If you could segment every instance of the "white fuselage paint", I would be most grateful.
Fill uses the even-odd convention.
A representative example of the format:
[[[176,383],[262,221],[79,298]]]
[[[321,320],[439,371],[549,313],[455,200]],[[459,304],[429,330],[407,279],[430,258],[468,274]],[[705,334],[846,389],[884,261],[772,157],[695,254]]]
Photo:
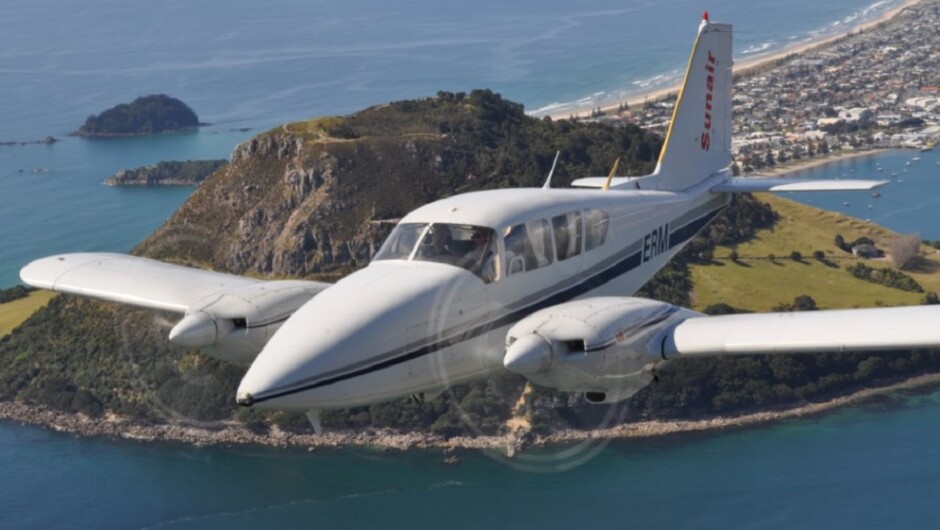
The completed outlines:
[[[430,262],[401,260],[376,261],[330,287],[302,307],[278,331],[252,365],[239,388],[240,403],[250,394],[250,402],[261,408],[308,410],[357,406],[385,401],[396,397],[436,392],[449,385],[472,379],[502,367],[507,330],[514,323],[540,308],[587,296],[629,296],[638,290],[728,203],[728,195],[708,192],[727,175],[722,172],[683,192],[631,190],[525,189],[487,191],[460,195],[427,205],[406,216],[401,222],[461,224],[492,227],[500,234],[515,224],[593,208],[602,209],[610,216],[605,243],[570,259],[507,277],[504,261],[499,279],[488,284],[460,267]],[[498,237],[499,256],[504,257],[503,239]]]

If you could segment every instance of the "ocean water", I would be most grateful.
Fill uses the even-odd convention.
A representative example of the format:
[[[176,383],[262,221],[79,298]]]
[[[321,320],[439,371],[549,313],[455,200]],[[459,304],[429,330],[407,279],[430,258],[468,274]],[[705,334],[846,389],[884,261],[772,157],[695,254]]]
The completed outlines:
[[[0,468],[5,472],[0,488],[0,511],[3,528],[167,528],[178,529],[295,528],[547,528],[820,529],[933,528],[940,513],[936,500],[940,490],[940,421],[940,394],[889,394],[859,406],[816,417],[745,430],[614,442],[583,464],[565,472],[524,472],[502,459],[482,453],[459,453],[460,463],[446,466],[441,451],[385,452],[355,449],[308,452],[295,449],[243,448],[205,448],[78,438],[41,429],[7,424],[0,430]],[[561,453],[565,448],[536,450],[542,456]]]
[[[0,141],[31,141],[51,135],[64,140],[54,145],[0,146],[0,287],[16,284],[18,269],[31,259],[58,252],[86,250],[126,251],[155,228],[180,204],[190,190],[115,190],[98,184],[117,170],[172,159],[227,157],[239,141],[288,121],[323,115],[344,114],[387,101],[433,95],[439,90],[463,91],[483,87],[495,90],[535,111],[587,106],[673,81],[684,64],[703,9],[709,7],[713,19],[735,22],[737,57],[746,57],[831,32],[874,16],[901,1],[837,0],[828,3],[727,0],[709,5],[691,0],[662,3],[638,0],[444,2],[425,0],[389,3],[377,0],[253,2],[249,0],[203,1],[90,0],[73,5],[57,0],[7,0],[0,23]],[[211,126],[194,133],[151,138],[97,141],[64,136],[91,115],[140,95],[162,92],[183,99]]]
[[[936,207],[940,193],[940,151],[920,152],[916,150],[904,149],[839,160],[829,164],[793,173],[793,177],[821,179],[856,178],[888,180],[888,184],[878,189],[879,197],[874,197],[871,192],[819,193],[793,193],[784,196],[824,209],[837,211],[887,227],[899,233],[919,233],[923,238],[933,240],[940,239],[940,214]]]
[[[119,189],[100,185],[100,181],[119,169],[170,159],[226,157],[238,142],[283,122],[324,114],[342,114],[385,101],[481,87],[490,87],[536,111],[591,104],[672,80],[684,63],[702,8],[709,7],[713,19],[735,22],[737,57],[766,52],[846,26],[897,4],[864,0],[774,2],[730,0],[707,6],[688,0],[663,4],[636,0],[448,3],[419,0],[395,3],[366,0],[308,2],[90,0],[76,5],[50,0],[9,0],[0,23],[0,141],[38,139],[50,134],[65,140],[54,145],[0,146],[0,287],[15,284],[17,270],[30,259],[67,250],[125,251],[156,227],[192,192],[188,189]],[[485,453],[461,453],[458,466],[445,466],[440,452],[316,451],[252,448],[206,448],[82,438],[7,422],[0,423],[0,528],[111,528],[386,527],[390,528],[569,527],[622,528],[926,528],[938,520],[940,392],[920,395],[899,394],[816,418],[738,431],[614,443],[586,451],[568,448],[533,451],[511,462]],[[812,170],[810,178],[877,176],[909,168],[876,199],[865,193],[795,198],[940,240],[934,208],[936,153],[906,167],[913,153],[905,150]],[[143,94],[165,92],[189,103],[210,126],[193,133],[103,141],[63,137],[88,115]],[[552,469],[553,458],[582,463],[567,470]]]

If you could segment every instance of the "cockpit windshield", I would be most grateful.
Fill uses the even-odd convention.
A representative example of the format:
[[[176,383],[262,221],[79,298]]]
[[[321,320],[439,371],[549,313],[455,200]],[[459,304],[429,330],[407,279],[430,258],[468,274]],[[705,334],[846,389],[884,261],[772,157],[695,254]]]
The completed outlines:
[[[497,278],[498,251],[495,232],[492,228],[479,226],[436,223],[401,223],[394,229],[375,256],[373,260],[400,260],[431,261],[461,267],[472,272],[488,283]]]

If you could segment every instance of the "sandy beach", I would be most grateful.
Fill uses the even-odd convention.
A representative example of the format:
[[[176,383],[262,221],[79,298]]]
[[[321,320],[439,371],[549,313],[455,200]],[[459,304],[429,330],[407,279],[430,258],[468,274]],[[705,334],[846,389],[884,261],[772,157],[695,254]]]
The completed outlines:
[[[735,75],[748,75],[786,57],[805,53],[825,47],[835,42],[848,37],[861,31],[865,31],[888,22],[908,7],[918,4],[923,0],[908,0],[898,6],[887,11],[877,18],[852,27],[844,32],[793,45],[772,53],[745,59],[735,64],[733,70]],[[630,95],[626,100],[619,100],[600,105],[602,112],[617,111],[622,101],[630,107],[635,107],[650,101],[655,101],[668,98],[676,95],[681,87],[681,82],[670,86]],[[580,118],[590,116],[591,112],[598,106],[570,109],[549,115],[553,119],[566,119],[572,116]]]
[[[855,158],[860,158],[872,156],[876,156],[888,150],[883,149],[865,149],[867,150],[840,151],[835,154],[831,154],[825,157],[816,157],[780,165],[768,170],[762,170],[758,173],[760,177],[780,177],[795,172],[822,166]],[[865,178],[875,178],[877,175],[870,175]],[[756,177],[758,175],[748,175]]]

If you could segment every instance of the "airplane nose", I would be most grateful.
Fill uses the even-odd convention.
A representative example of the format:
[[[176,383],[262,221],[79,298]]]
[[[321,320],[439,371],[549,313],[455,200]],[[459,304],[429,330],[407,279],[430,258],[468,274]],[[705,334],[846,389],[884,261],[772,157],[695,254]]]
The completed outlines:
[[[390,388],[374,384],[379,372],[406,359],[416,340],[425,335],[461,291],[480,281],[461,269],[437,265],[412,267],[402,264],[397,267],[379,263],[357,272],[319,294],[293,314],[273,336],[248,370],[237,391],[236,400],[239,405],[265,409],[302,410],[348,407],[387,399]]]

